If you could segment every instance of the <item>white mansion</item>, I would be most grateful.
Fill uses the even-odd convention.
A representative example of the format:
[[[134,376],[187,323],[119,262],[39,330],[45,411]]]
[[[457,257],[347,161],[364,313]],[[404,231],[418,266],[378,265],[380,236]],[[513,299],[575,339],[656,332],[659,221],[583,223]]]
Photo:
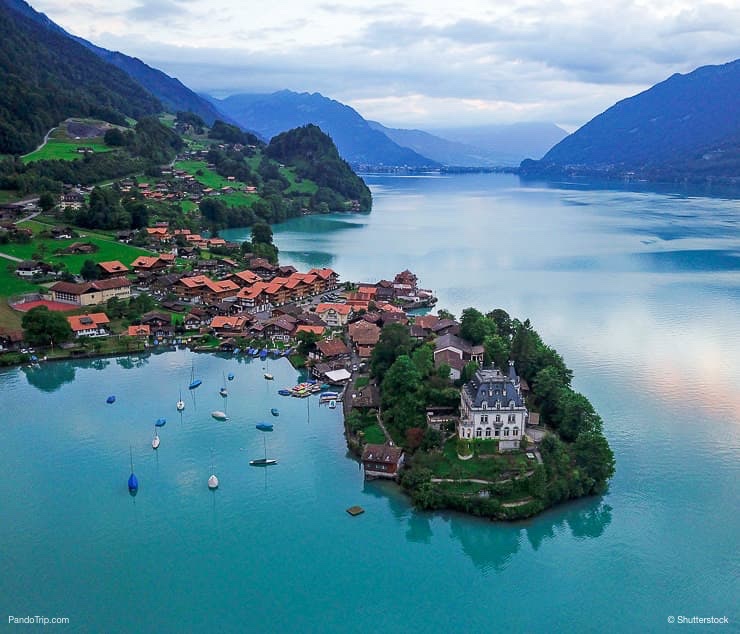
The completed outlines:
[[[516,374],[512,360],[510,361],[508,376],[493,366],[478,369],[472,379],[464,385],[461,391],[460,421],[458,425],[458,436],[462,439],[498,439],[500,451],[519,449],[520,440],[525,434],[529,415],[522,396],[519,378]]]

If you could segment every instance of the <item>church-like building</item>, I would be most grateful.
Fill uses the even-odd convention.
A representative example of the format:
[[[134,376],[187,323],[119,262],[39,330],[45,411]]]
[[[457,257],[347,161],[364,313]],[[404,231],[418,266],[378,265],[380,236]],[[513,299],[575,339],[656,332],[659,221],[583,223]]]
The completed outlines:
[[[525,434],[529,416],[521,390],[521,386],[512,361],[509,361],[508,376],[493,366],[479,368],[472,379],[464,385],[461,391],[460,420],[458,427],[458,437],[464,439],[499,440],[499,451],[515,450],[519,448],[521,439]]]

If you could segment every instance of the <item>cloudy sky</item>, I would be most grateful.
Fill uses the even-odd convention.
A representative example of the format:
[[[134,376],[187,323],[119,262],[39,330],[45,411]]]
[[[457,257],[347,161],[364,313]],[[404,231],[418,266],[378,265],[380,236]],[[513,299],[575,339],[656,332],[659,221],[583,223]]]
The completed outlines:
[[[590,0],[461,0],[455,3],[430,0],[365,3],[349,0],[298,0],[233,2],[229,0],[31,0],[32,5],[71,32],[104,47],[132,55],[175,76],[195,90],[222,96],[239,92],[268,92],[287,88],[298,91],[318,92],[354,106],[363,116],[394,126],[431,128],[526,121],[553,121],[572,131],[616,101],[632,95],[677,72],[688,72],[701,65],[723,63],[740,57],[740,2],[736,0],[613,0],[609,3]]]

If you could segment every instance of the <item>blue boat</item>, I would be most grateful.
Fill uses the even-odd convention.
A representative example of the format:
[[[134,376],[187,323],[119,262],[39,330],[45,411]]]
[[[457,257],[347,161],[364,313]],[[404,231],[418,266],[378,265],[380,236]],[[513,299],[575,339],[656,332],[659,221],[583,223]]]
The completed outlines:
[[[251,353],[253,357],[256,357],[260,355],[260,352],[258,348],[253,348]]]
[[[278,389],[278,394],[284,396],[289,396],[291,395],[291,391],[286,389],[280,389],[279,391]]]
[[[157,427],[163,427],[166,423],[166,419],[164,418],[158,418],[154,425]]]
[[[234,348],[233,353],[233,355],[238,355],[240,352],[240,348],[236,347],[238,348]]]
[[[272,415],[277,417],[278,415],[279,417],[279,410],[276,408],[271,408],[271,410],[270,410]]]
[[[138,480],[134,473],[133,468],[132,448],[130,446],[130,460],[131,472],[127,482],[129,493],[134,497],[138,491],[139,485]]]
[[[232,381],[234,378],[234,373],[230,373],[227,375],[227,379],[230,381]]]
[[[115,402],[116,398],[114,395],[110,395],[112,396],[107,397],[106,402],[109,404],[111,404]]]
[[[266,348],[263,348],[259,353],[260,359],[262,359],[263,360],[267,358],[268,352]]]
[[[195,379],[189,384],[188,389],[191,390],[195,389],[201,385],[202,381],[199,379]]]
[[[263,422],[259,422],[261,423],[256,424],[256,428],[261,431],[273,431],[273,424]]]

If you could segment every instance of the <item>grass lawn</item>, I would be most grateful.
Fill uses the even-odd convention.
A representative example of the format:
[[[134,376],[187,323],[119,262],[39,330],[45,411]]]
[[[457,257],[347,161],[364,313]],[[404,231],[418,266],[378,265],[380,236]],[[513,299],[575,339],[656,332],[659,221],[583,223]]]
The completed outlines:
[[[177,161],[174,165],[175,169],[180,169],[186,171],[194,176],[198,182],[215,189],[219,189],[223,187],[230,186],[242,185],[244,184],[228,180],[207,167],[207,163],[203,161],[197,161],[187,160],[185,161]],[[203,173],[197,174],[198,171]]]
[[[0,252],[5,253],[23,259],[30,259],[33,253],[37,252],[40,245],[44,245],[46,250],[43,260],[49,262],[62,262],[66,264],[68,271],[78,274],[85,260],[90,259],[96,262],[118,260],[127,266],[140,255],[151,255],[149,251],[140,248],[117,242],[109,237],[89,230],[79,229],[79,238],[74,238],[67,240],[59,240],[48,238],[35,238],[28,244],[13,244],[0,245]],[[66,255],[55,255],[54,252],[58,249],[66,247],[75,242],[88,242],[98,246],[99,250],[92,254]],[[30,229],[36,233],[49,229],[48,225],[33,221],[29,221],[18,225]]]
[[[175,122],[175,115],[167,113],[160,115],[159,120],[162,124],[169,128],[174,128]]]
[[[41,148],[22,158],[22,160],[25,164],[39,160],[52,160],[56,159],[65,160],[76,160],[84,157],[85,155],[77,152],[78,147],[91,147],[96,153],[113,151],[114,149],[104,144],[102,137],[79,139],[71,138],[67,136],[66,127],[63,123],[52,134],[45,145]]]
[[[19,198],[18,192],[15,190],[0,190],[0,204],[11,202],[13,202]]]
[[[282,168],[281,173],[288,179],[291,184],[289,188],[285,191],[288,193],[297,192],[302,194],[311,195],[315,194],[318,189],[317,184],[312,181],[301,179],[296,176],[294,168]],[[296,182],[298,178],[301,182]]]
[[[34,292],[38,289],[38,285],[34,284],[28,280],[20,278],[13,272],[17,263],[13,262],[4,258],[0,258],[0,297],[7,297],[19,294]],[[10,268],[14,269],[11,272]]]
[[[180,201],[181,207],[184,213],[188,213],[198,208],[198,206],[195,202],[188,200]]]
[[[362,376],[357,379],[355,383],[355,388],[357,389],[361,389],[369,384],[369,377],[365,376]]]
[[[528,468],[526,457],[522,453],[512,452],[501,454],[495,454],[488,458],[474,457],[468,460],[460,460],[457,456],[456,439],[454,438],[446,442],[443,453],[434,453],[422,454],[417,452],[414,458],[416,464],[429,468],[436,477],[447,478],[475,478],[489,480],[495,480],[505,471],[517,470],[521,464]]]
[[[260,199],[260,195],[252,193],[236,192],[235,193],[222,195],[220,199],[228,206],[234,207],[239,206],[250,206],[255,202]]]
[[[364,435],[364,439],[366,443],[375,444],[385,444],[385,437],[381,428],[376,424],[374,424],[369,426],[363,430]]]

